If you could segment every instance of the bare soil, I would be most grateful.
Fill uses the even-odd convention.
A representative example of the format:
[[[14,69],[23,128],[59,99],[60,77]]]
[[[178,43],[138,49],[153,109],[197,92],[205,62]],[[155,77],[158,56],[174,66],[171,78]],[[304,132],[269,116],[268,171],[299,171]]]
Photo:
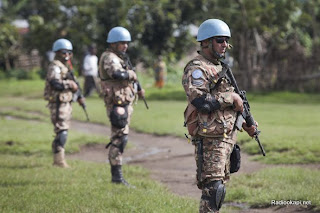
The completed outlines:
[[[163,184],[172,192],[180,196],[184,196],[200,200],[201,192],[197,187],[195,181],[196,167],[194,157],[194,147],[188,143],[186,139],[170,136],[158,136],[149,134],[139,133],[131,130],[129,137],[129,143],[133,144],[133,147],[125,150],[124,157],[124,163],[131,165],[139,165],[149,170],[153,179]],[[90,145],[84,145],[79,153],[68,155],[67,158],[94,162],[107,163],[107,151],[104,146],[109,142],[105,140],[104,144]],[[315,212],[302,207],[292,206],[283,207],[277,206],[264,209],[251,209],[246,204],[232,203],[225,203],[228,205],[237,208],[236,212],[260,213],[275,212],[287,213],[296,212]],[[76,121],[72,121],[72,129],[86,133],[97,134],[107,136],[111,135],[109,127],[99,124],[87,123]],[[241,168],[236,175],[255,172],[261,169],[274,166],[252,161],[250,161],[248,154],[242,153],[242,159]],[[320,165],[295,165],[298,166],[308,167],[316,169],[320,169]]]

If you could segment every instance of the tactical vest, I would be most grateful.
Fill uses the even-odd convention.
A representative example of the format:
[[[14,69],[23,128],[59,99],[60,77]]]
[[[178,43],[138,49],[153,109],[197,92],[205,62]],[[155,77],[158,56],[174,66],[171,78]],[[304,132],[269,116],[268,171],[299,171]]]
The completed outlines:
[[[110,76],[113,71],[128,72],[126,71],[133,68],[128,66],[124,60],[113,52],[108,50],[101,55],[99,63],[99,75],[101,79],[101,83],[102,91],[104,95],[104,100],[107,105],[112,104],[118,105],[122,106],[127,105],[133,102],[135,98],[135,90],[133,86],[133,83],[127,80],[115,80]],[[119,69],[113,70],[112,64],[114,60],[118,61],[117,66],[119,66]]]
[[[67,67],[61,62],[59,60],[55,60],[49,65],[44,92],[44,99],[50,102],[58,102],[56,101],[65,102],[71,102],[72,100],[73,94],[69,89],[61,91],[59,91],[55,90],[51,87],[50,82],[52,79],[56,79],[60,82],[64,84],[66,82],[67,78],[67,74],[69,71]],[[55,70],[57,67],[60,71],[60,73],[56,73]]]
[[[222,72],[221,63],[214,64],[200,55],[187,64],[184,70],[184,74],[182,79],[183,85],[188,97],[188,105],[184,113],[185,123],[191,136],[195,136],[197,135],[205,137],[221,137],[227,140],[233,138],[233,129],[237,114],[231,107],[224,107],[209,114],[205,114],[198,112],[196,108],[190,103],[193,99],[202,95],[210,94],[223,105],[224,101],[227,97],[229,93],[234,91],[234,89],[227,80],[227,79],[218,75]],[[192,72],[198,69],[201,70],[203,74],[197,83],[192,77]]]

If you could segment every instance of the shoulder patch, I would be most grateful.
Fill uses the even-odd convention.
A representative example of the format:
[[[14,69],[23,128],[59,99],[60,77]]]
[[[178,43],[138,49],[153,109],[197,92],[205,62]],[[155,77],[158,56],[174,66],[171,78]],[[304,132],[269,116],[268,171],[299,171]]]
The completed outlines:
[[[192,76],[194,79],[198,79],[202,77],[203,75],[202,71],[199,69],[197,69],[192,72]]]
[[[113,63],[118,64],[120,63],[119,59],[117,58],[113,58],[112,61]]]
[[[61,73],[61,69],[57,66],[54,66],[53,69],[56,74],[60,74]]]

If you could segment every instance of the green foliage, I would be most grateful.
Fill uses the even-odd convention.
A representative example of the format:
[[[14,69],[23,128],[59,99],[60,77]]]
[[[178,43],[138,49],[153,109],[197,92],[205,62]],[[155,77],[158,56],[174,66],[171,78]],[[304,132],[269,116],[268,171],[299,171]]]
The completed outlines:
[[[1,15],[0,17],[0,62],[4,64],[4,68],[9,69],[11,69],[10,58],[16,56],[17,52],[18,45],[19,43],[20,37],[16,28],[9,23],[8,22],[2,23],[1,19]]]
[[[7,78],[8,79],[26,80],[33,80],[40,79],[40,75],[41,71],[39,68],[35,68],[33,69],[28,71],[21,69],[13,69],[6,71],[0,71],[0,78],[3,79]]]
[[[41,1],[33,0],[17,0],[11,1],[3,0],[0,16],[1,31],[0,35],[0,62],[4,64],[6,70],[10,70],[10,60],[19,46],[21,52],[27,52],[34,48],[38,49],[43,56],[52,47],[52,43],[57,39],[63,37],[71,40],[74,45],[74,67],[80,67],[83,56],[89,44],[96,43],[100,54],[107,47],[106,40],[108,32],[112,27],[122,25],[130,30],[133,42],[130,44],[129,53],[134,63],[139,62],[144,62],[145,66],[151,67],[156,56],[163,55],[168,62],[175,62],[184,57],[195,43],[194,35],[190,35],[189,29],[190,25],[198,26],[205,20],[209,18],[218,18],[223,20],[230,26],[232,33],[231,42],[235,48],[229,52],[235,60],[235,67],[249,80],[243,80],[245,89],[261,89],[265,90],[289,88],[295,89],[285,81],[290,76],[303,76],[317,71],[319,62],[317,55],[320,34],[319,25],[320,13],[318,9],[320,5],[319,1],[283,0],[279,1],[253,0],[234,1],[228,0],[161,0],[157,1],[139,0],[132,1],[120,0],[63,0],[59,1],[45,0]],[[29,20],[30,28],[29,33],[23,36],[23,42],[10,22],[17,17]],[[299,82],[303,87],[314,91],[319,90],[316,84],[310,85]],[[255,84],[256,79],[265,82],[262,84]]]

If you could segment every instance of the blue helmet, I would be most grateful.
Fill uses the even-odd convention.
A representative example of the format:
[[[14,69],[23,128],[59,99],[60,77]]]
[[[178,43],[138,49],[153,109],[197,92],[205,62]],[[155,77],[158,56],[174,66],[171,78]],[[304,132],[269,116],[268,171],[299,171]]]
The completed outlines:
[[[65,39],[59,39],[55,41],[53,45],[52,51],[54,52],[58,51],[62,49],[71,50],[72,52],[73,48],[72,44],[69,40]]]
[[[201,24],[198,30],[197,39],[197,41],[202,41],[215,36],[222,36],[231,37],[230,29],[226,23],[218,19],[208,19]]]
[[[108,34],[107,41],[108,43],[112,43],[124,41],[130,42],[131,41],[131,37],[130,33],[126,28],[118,26],[111,29]]]

